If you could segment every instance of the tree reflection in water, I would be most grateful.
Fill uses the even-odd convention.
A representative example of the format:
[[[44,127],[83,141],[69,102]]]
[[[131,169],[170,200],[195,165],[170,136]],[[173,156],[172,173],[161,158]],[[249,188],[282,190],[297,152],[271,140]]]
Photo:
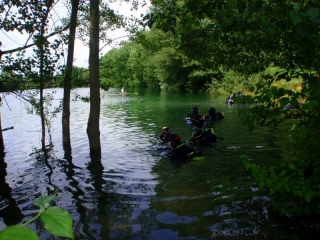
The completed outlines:
[[[6,181],[7,171],[6,172],[7,167],[7,163],[5,161],[5,150],[4,145],[2,140],[0,143],[0,215],[7,226],[15,225],[21,222],[24,216],[23,215],[15,200],[12,196],[11,191],[12,193],[12,189]],[[3,132],[0,132],[1,136]],[[0,131],[1,129],[1,124],[0,126]]]

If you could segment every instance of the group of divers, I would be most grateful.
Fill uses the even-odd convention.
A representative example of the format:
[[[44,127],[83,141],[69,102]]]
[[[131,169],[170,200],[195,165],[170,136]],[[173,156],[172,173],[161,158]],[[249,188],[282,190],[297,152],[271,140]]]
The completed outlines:
[[[209,108],[207,113],[202,116],[198,114],[198,107],[192,107],[192,112],[185,117],[186,124],[192,127],[193,132],[192,133],[191,138],[186,141],[186,144],[181,142],[181,137],[177,134],[172,132],[169,128],[165,126],[160,128],[160,136],[159,131],[156,135],[157,139],[158,137],[162,143],[168,144],[168,147],[158,149],[158,153],[162,156],[169,157],[173,159],[184,160],[190,159],[197,156],[202,156],[202,152],[199,150],[192,147],[191,145],[195,145],[210,146],[216,142],[218,138],[215,134],[212,126],[215,121],[220,121],[224,118],[224,114],[219,110],[217,111],[212,107]]]
[[[224,114],[220,110],[216,111],[215,108],[211,107],[209,108],[207,113],[202,116],[198,114],[198,107],[192,107],[192,112],[185,117],[185,120],[188,126],[191,126],[193,131],[191,138],[186,141],[186,144],[182,143],[179,135],[172,132],[169,128],[165,126],[159,129],[160,131],[160,135],[158,130],[156,136],[163,143],[168,144],[168,147],[158,149],[158,152],[161,156],[170,157],[174,159],[186,160],[194,157],[202,155],[201,151],[194,148],[189,145],[195,145],[210,146],[215,143],[216,143],[217,139],[223,139],[216,136],[214,130],[212,126],[216,121],[220,121],[224,118]],[[245,99],[245,95],[240,92],[237,94],[234,93],[227,97],[226,102],[227,104],[231,104],[235,103],[235,98],[240,97],[243,101],[239,103],[246,103]],[[285,106],[286,111],[287,110],[298,107],[300,106],[291,106],[290,103]]]
[[[217,139],[223,139],[216,136],[214,130],[212,126],[216,121],[220,121],[224,118],[224,114],[220,110],[216,111],[215,108],[211,107],[209,108],[207,113],[202,116],[197,112],[199,112],[198,107],[192,107],[192,112],[185,117],[186,122],[188,126],[192,126],[193,131],[190,139],[186,140],[186,144],[181,142],[181,137],[177,134],[172,132],[169,128],[165,126],[159,129],[160,131],[160,136],[158,131],[155,137],[159,138],[162,143],[168,144],[168,147],[158,149],[158,152],[161,156],[170,157],[174,159],[186,160],[198,156],[202,156],[202,152],[199,150],[192,147],[191,145],[195,145],[210,146],[215,143],[216,143]],[[243,103],[245,103],[245,95],[238,91],[238,94],[234,93],[227,97],[226,102],[227,104],[231,104],[235,103],[235,99],[239,97],[243,99]]]

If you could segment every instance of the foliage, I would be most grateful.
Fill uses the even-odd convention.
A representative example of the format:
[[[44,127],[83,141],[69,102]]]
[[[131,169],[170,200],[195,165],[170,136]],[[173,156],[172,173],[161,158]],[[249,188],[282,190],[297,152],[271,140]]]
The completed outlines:
[[[53,80],[53,73],[59,70],[58,63],[60,58],[63,57],[63,51],[61,51],[61,46],[62,40],[57,38],[50,41],[48,36],[52,36],[60,31],[62,26],[58,26],[53,30],[57,32],[49,32],[49,21],[48,16],[52,8],[51,3],[33,1],[21,1],[2,2],[1,5],[0,12],[2,16],[0,23],[1,28],[8,33],[15,30],[22,34],[27,35],[26,43],[20,48],[14,49],[7,51],[3,51],[4,56],[2,56],[1,67],[3,73],[8,72],[11,76],[11,81],[19,83],[19,89],[25,89],[29,87],[35,87],[39,85],[39,75],[41,69],[45,81],[44,86]],[[26,52],[28,47],[32,47],[34,55],[27,57]],[[29,40],[32,40],[32,43],[28,45]],[[15,57],[11,54],[16,52]],[[43,58],[39,58],[41,54]],[[44,65],[40,67],[41,63]]]
[[[80,67],[74,66],[72,68],[72,88],[84,87],[88,87],[89,85],[89,73],[88,69]],[[62,69],[61,73],[55,75],[54,77],[57,84],[55,87],[61,87],[62,89],[63,85],[64,77],[66,69]]]
[[[139,25],[137,20],[134,16],[127,17],[120,15],[119,12],[114,9],[113,3],[121,1],[99,1],[99,13],[100,17],[99,26],[99,40],[103,44],[100,49],[101,50],[108,45],[111,45],[115,39],[111,38],[107,31],[113,31],[117,29],[124,28],[128,32],[133,32],[137,31]],[[81,1],[79,8],[78,21],[79,25],[77,27],[77,37],[83,41],[84,45],[89,45],[89,41],[90,31],[89,27],[90,25],[90,15],[89,11],[90,7],[90,1]],[[139,0],[122,0],[125,2],[130,2],[132,7],[131,10],[137,10],[139,6]],[[140,1],[141,5],[145,4],[145,1]],[[124,37],[129,37],[127,36],[121,36]]]
[[[39,77],[37,78],[40,69],[44,71],[45,77],[44,87],[63,87],[62,77],[66,67],[58,60],[64,57],[64,51],[62,43],[67,44],[69,37],[64,31],[68,29],[70,22],[70,18],[66,15],[64,19],[58,15],[59,21],[52,19],[60,13],[53,7],[59,6],[59,3],[42,1],[26,0],[28,1],[3,1],[0,5],[0,12],[1,16],[0,23],[0,28],[10,36],[10,32],[16,30],[20,33],[26,36],[26,43],[19,48],[1,52],[2,60],[0,63],[1,74],[6,73],[10,74],[10,78],[6,78],[5,86],[4,90],[12,90],[17,88],[21,90],[39,87]],[[134,22],[135,19],[131,18],[125,19],[114,10],[112,8],[112,2],[100,2],[100,38],[105,44],[101,49],[110,44],[114,41],[108,37],[106,31],[124,27],[125,23]],[[89,1],[80,1],[78,18],[77,37],[84,41],[85,46],[89,44]],[[81,68],[73,67],[73,87],[77,87],[88,86],[89,78],[89,74]],[[45,46],[44,55],[44,67],[40,68],[40,58],[36,54],[30,57],[29,48],[35,49],[42,44]],[[47,11],[49,18],[45,21],[46,27],[44,27],[44,39],[40,39],[41,20]],[[132,1],[132,5],[135,10],[138,6],[138,1]],[[64,6],[70,9],[70,3],[66,2]]]
[[[292,144],[293,156],[287,156],[288,149],[284,149],[284,157],[279,163],[268,167],[257,166],[253,163],[245,162],[245,166],[252,171],[261,188],[268,188],[274,200],[272,205],[282,213],[299,214],[309,214],[312,208],[319,210],[317,203],[319,195],[319,157],[317,148],[319,144],[320,100],[320,56],[318,52],[320,45],[319,35],[320,25],[320,2],[311,0],[305,1],[300,0],[290,1],[238,0],[196,1],[192,0],[172,1],[155,0],[148,20],[152,20],[152,26],[166,31],[170,31],[178,42],[177,46],[181,53],[200,62],[202,66],[209,64],[222,67],[226,74],[223,83],[216,79],[210,84],[211,89],[225,84],[224,88],[231,89],[231,84],[239,73],[248,76],[258,76],[259,82],[251,86],[245,85],[250,93],[245,100],[250,104],[259,100],[259,104],[253,106],[246,112],[241,113],[242,122],[252,131],[256,126],[275,125],[292,120],[298,134],[292,135]],[[280,81],[285,81],[292,86],[298,80],[300,84],[291,89],[284,85],[279,85]],[[286,110],[287,104],[295,108]],[[242,84],[247,84],[245,80],[241,80]],[[237,102],[242,101],[238,97]]]
[[[48,206],[49,202],[50,202],[55,198],[56,194],[49,196],[43,196],[33,203],[36,206],[40,208],[39,213],[34,217],[22,225],[10,226],[6,228],[0,232],[0,239],[24,239],[31,240],[35,239],[39,239],[36,233],[25,226],[31,223],[31,222],[35,221],[40,217],[44,227],[47,231],[54,235],[74,239],[74,236],[72,232],[72,218],[68,212],[61,208],[56,206]]]
[[[223,68],[220,68],[220,78],[213,78],[211,82],[212,83],[207,84],[208,88],[208,92],[215,94],[219,94],[230,95],[230,94],[239,92],[239,91],[243,93],[248,93],[249,91],[250,86],[255,85],[258,83],[261,78],[260,74],[252,74],[248,76],[236,72],[232,70],[224,71]]]
[[[212,67],[203,66],[200,62],[188,57],[180,52],[175,46],[176,45],[174,37],[169,33],[164,33],[162,30],[152,29],[149,31],[144,31],[138,32],[136,38],[132,38],[127,42],[123,42],[120,49],[113,49],[107,53],[101,58],[100,65],[102,79],[101,84],[105,90],[112,86],[116,87],[127,86],[152,87],[159,87],[162,89],[191,92],[199,92],[207,90],[206,84],[211,82],[212,78],[216,77],[220,78],[220,71],[212,69]]]
[[[309,132],[307,128],[303,127],[296,132],[299,138],[293,138],[291,135],[289,139],[292,151],[289,155],[288,151],[281,161],[272,166],[259,166],[252,161],[249,161],[248,156],[241,156],[243,163],[247,170],[250,170],[261,191],[267,189],[272,199],[271,206],[283,215],[285,214],[294,215],[301,215],[320,214],[320,208],[319,204],[320,194],[320,168],[318,160],[320,156],[317,150],[320,143],[318,139],[314,138],[314,133]]]

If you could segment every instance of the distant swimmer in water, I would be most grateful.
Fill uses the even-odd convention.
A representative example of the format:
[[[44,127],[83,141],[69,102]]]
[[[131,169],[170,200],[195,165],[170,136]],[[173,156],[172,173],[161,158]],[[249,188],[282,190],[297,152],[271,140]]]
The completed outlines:
[[[122,94],[126,94],[127,92],[124,91],[124,87],[122,87],[121,92]]]
[[[116,92],[116,94],[126,94],[128,93],[124,91],[124,87],[122,87],[120,92]]]

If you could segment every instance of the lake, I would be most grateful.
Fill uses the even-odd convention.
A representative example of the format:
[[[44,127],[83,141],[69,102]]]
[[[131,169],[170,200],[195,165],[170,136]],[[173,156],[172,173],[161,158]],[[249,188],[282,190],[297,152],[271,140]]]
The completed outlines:
[[[40,119],[37,115],[27,112],[23,103],[8,94],[1,108],[2,128],[15,127],[3,133],[5,148],[5,163],[3,169],[7,174],[1,183],[0,212],[0,230],[9,225],[23,223],[37,214],[37,208],[31,204],[41,196],[59,192],[53,203],[65,209],[72,215],[75,239],[268,239],[303,239],[319,236],[319,222],[302,222],[273,213],[268,208],[269,198],[250,182],[251,174],[245,170],[239,157],[243,154],[248,155],[251,161],[261,164],[269,164],[280,160],[282,151],[291,151],[286,146],[286,137],[290,130],[291,125],[258,128],[253,132],[248,132],[241,124],[238,114],[240,110],[250,108],[245,104],[225,104],[226,96],[215,96],[207,94],[194,94],[163,92],[157,89],[126,88],[127,94],[115,94],[121,90],[114,88],[107,91],[101,91],[101,109],[100,124],[102,155],[101,163],[92,164],[89,154],[89,146],[86,130],[89,113],[89,104],[79,100],[71,102],[71,136],[72,152],[71,156],[66,155],[62,147],[61,114],[51,120],[50,136],[52,141],[48,159],[43,158],[41,151],[41,138]],[[203,157],[183,162],[176,161],[160,156],[156,150],[162,146],[158,139],[159,127],[166,126],[181,136],[184,143],[191,136],[192,130],[186,123],[184,118],[195,105],[202,116],[211,106],[224,113],[225,118],[213,125],[216,135],[221,138],[211,147],[193,146],[202,151]],[[40,239],[60,239],[51,237],[37,221],[28,226],[36,231]],[[53,106],[58,104],[63,95],[62,89],[48,89],[47,92],[56,91]],[[89,88],[75,89],[78,94],[88,96]],[[217,190],[222,184],[229,184],[233,190]]]

